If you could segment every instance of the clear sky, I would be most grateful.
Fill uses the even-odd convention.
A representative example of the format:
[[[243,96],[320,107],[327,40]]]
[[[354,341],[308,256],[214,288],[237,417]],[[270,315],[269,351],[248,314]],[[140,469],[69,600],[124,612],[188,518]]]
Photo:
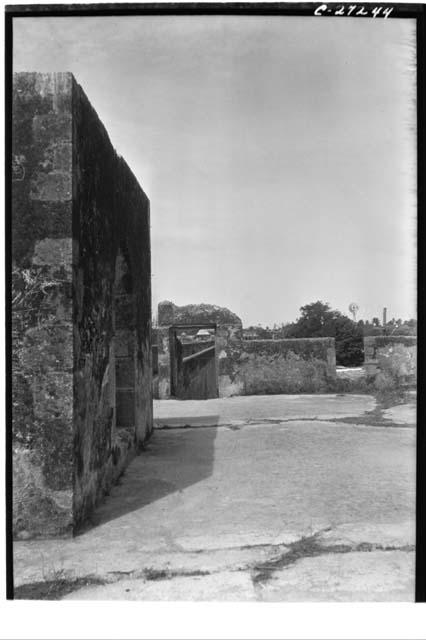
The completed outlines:
[[[151,200],[153,305],[166,298],[180,304],[206,302],[228,307],[242,318],[244,324],[271,324],[295,320],[301,305],[320,299],[347,314],[349,302],[357,302],[361,319],[379,316],[386,305],[389,317],[412,317],[415,313],[416,156],[415,53],[415,24],[413,20],[239,16],[48,18],[14,19],[14,71],[72,71],[109,132],[112,143],[130,166]]]

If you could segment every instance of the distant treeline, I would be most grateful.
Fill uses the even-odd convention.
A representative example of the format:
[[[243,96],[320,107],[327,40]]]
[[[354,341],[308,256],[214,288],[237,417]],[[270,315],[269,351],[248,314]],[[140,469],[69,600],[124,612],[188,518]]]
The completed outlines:
[[[273,327],[251,326],[244,329],[244,337],[250,339],[274,339],[328,337],[334,337],[336,346],[336,361],[338,365],[347,366],[360,366],[363,362],[363,336],[386,335],[417,335],[417,321],[413,319],[405,320],[392,318],[384,327],[380,322],[379,318],[375,317],[370,320],[361,320],[355,321],[336,310],[331,309],[330,304],[318,301],[306,305],[300,308],[301,315],[295,322],[277,325],[276,323]]]

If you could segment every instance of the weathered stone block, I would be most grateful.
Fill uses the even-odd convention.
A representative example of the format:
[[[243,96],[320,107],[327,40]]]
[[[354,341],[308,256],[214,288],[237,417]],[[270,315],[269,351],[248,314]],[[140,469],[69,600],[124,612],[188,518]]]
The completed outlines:
[[[133,359],[127,358],[116,358],[116,387],[134,387],[135,381],[135,364]]]
[[[60,172],[68,172],[72,165],[72,146],[71,142],[65,142],[59,143],[53,148],[53,153],[52,170]]]
[[[32,258],[32,264],[36,267],[49,267],[56,271],[62,267],[69,278],[71,276],[72,268],[72,238],[45,238],[36,242],[34,246],[34,250]]]
[[[63,172],[58,172],[56,173],[48,173],[38,175],[37,179],[32,182],[32,187],[30,195],[30,199],[35,199],[41,201],[47,201],[51,202],[71,200],[72,192],[72,187],[71,176]]]
[[[133,356],[134,348],[134,335],[133,330],[122,329],[120,330],[116,328],[114,344],[115,348],[115,355],[118,357],[126,357]]]
[[[122,329],[127,329],[131,328],[135,326],[135,314],[134,301],[132,296],[122,295],[115,298],[115,326],[117,330]]]
[[[48,144],[53,140],[61,142],[57,144],[68,142],[72,143],[72,118],[71,113],[65,113],[61,114],[34,115],[32,119],[32,126],[34,141],[43,144]]]
[[[133,390],[127,390],[117,389],[116,398],[116,418],[118,427],[135,427],[135,394]]]

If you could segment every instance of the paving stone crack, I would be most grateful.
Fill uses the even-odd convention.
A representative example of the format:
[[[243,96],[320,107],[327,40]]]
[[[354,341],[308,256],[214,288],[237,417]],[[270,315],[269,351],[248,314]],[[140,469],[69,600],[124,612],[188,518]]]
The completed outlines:
[[[85,576],[67,576],[63,573],[53,580],[39,581],[23,584],[16,588],[14,596],[16,599],[57,600],[72,592],[87,587],[118,583],[126,579],[135,580],[154,581],[171,580],[178,578],[202,577],[218,574],[224,571],[235,573],[248,572],[254,587],[258,589],[273,579],[274,573],[293,565],[304,558],[311,558],[331,554],[343,554],[347,553],[381,551],[385,552],[398,551],[413,552],[416,546],[412,544],[398,545],[384,545],[379,543],[363,542],[355,544],[340,543],[327,545],[321,539],[322,535],[333,530],[329,527],[309,536],[305,536],[291,543],[282,543],[278,544],[262,543],[232,547],[232,551],[243,550],[267,549],[271,551],[271,556],[263,562],[248,563],[231,566],[221,566],[208,570],[201,567],[196,569],[181,569],[146,567],[130,570],[113,570],[102,576],[90,574]],[[213,549],[201,549],[197,550],[185,551],[184,554],[210,554]],[[230,549],[217,548],[213,551],[229,551]]]
[[[342,544],[326,545],[317,539],[322,534],[318,533],[308,537],[304,537],[297,541],[287,545],[288,551],[275,558],[253,566],[251,570],[251,577],[254,585],[263,584],[271,580],[275,572],[294,564],[300,560],[317,556],[331,554],[341,554],[357,552],[385,551],[414,551],[414,545],[384,545],[375,543],[363,542],[356,544]]]
[[[366,426],[390,428],[414,428],[415,424],[400,423],[394,422],[389,419],[370,413],[359,416],[325,417],[309,416],[309,417],[279,418],[271,418],[247,419],[239,423],[226,422],[208,425],[209,424],[162,425],[155,428],[160,431],[167,430],[202,429],[223,428],[238,431],[248,426],[265,425],[273,425],[286,424],[296,422],[306,422],[339,423],[356,426]]]

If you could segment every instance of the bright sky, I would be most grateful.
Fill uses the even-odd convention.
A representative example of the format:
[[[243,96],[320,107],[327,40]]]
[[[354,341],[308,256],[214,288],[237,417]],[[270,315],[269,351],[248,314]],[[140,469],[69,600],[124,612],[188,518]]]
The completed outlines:
[[[319,299],[348,314],[348,303],[357,302],[361,318],[381,317],[382,307],[388,307],[388,319],[415,315],[416,239],[416,188],[415,21],[378,19],[227,16],[43,18],[14,19],[14,71],[72,71],[109,132],[112,143],[131,167],[151,201],[153,305],[166,298],[180,304],[205,302],[228,307],[242,318],[244,324],[270,324],[295,320],[300,306]]]

